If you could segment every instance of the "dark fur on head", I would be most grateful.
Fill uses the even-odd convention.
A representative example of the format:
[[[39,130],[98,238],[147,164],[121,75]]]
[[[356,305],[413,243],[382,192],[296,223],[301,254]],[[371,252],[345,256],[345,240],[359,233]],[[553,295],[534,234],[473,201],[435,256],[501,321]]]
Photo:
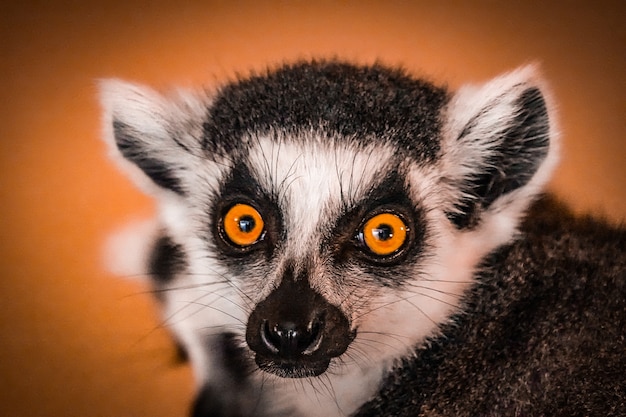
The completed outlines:
[[[296,138],[300,132],[312,130],[326,136],[340,136],[346,139],[357,138],[361,145],[366,141],[392,141],[399,148],[412,153],[416,159],[434,160],[439,153],[440,108],[449,100],[448,92],[425,81],[408,76],[404,71],[379,65],[367,66],[357,66],[343,62],[327,61],[313,61],[283,66],[278,69],[224,86],[218,92],[204,124],[204,145],[211,155],[215,151],[230,154],[238,148],[246,149],[245,138],[249,135],[265,135],[280,131]]]

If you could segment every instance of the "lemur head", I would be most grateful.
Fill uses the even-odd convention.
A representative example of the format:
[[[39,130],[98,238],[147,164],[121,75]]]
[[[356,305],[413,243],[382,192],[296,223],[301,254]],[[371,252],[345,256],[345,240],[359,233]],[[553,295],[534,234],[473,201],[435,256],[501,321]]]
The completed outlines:
[[[325,374],[336,386],[363,378],[364,384],[374,385],[386,366],[432,335],[460,306],[463,291],[470,284],[473,270],[487,253],[512,238],[520,216],[546,181],[556,160],[553,123],[549,118],[545,95],[533,67],[525,67],[479,86],[467,86],[454,93],[386,67],[353,65],[337,62],[312,62],[290,65],[226,85],[215,92],[161,94],[144,87],[115,80],[102,83],[106,135],[116,156],[144,190],[153,195],[159,204],[162,231],[154,246],[150,267],[169,324],[188,351],[202,384],[220,381],[243,385],[271,377],[277,387],[296,377],[313,380]]]

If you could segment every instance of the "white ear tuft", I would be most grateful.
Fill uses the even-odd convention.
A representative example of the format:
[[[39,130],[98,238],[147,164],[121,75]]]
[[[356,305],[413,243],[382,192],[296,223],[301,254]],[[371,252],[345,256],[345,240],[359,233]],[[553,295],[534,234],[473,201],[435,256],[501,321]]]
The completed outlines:
[[[147,87],[114,79],[100,81],[100,95],[104,110],[104,136],[112,151],[114,157],[142,189],[152,194],[166,192],[184,195],[186,191],[185,172],[192,165],[194,157],[202,154],[202,125],[207,108],[208,100],[195,95],[179,92],[173,97],[166,97]]]
[[[445,183],[454,187],[456,195],[461,195],[449,209],[449,218],[460,229],[473,227],[485,220],[488,215],[496,213],[506,216],[514,223],[546,183],[557,161],[558,140],[551,101],[535,65],[529,65],[498,77],[481,86],[465,86],[455,94],[448,106],[444,131],[443,154]]]
[[[147,138],[165,140],[167,136],[167,122],[168,107],[166,99],[151,88],[117,79],[108,79],[99,81],[100,98],[104,111],[104,121],[106,127],[112,127],[115,120],[132,127]],[[115,146],[115,137],[111,129],[106,138]]]

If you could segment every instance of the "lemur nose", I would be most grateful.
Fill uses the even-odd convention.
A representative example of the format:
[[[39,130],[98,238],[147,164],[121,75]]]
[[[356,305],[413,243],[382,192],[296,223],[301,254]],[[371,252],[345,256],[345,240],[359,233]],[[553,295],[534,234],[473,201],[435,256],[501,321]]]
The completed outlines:
[[[286,357],[296,357],[300,355],[309,355],[317,350],[321,346],[323,331],[323,321],[321,317],[315,317],[306,324],[302,324],[287,320],[279,322],[272,322],[265,320],[262,322],[260,331],[261,339],[266,348],[273,353]]]
[[[248,346],[255,354],[254,359],[260,369],[284,378],[300,378],[320,375],[327,369],[332,359],[342,355],[356,336],[356,330],[351,329],[350,321],[338,306],[332,304],[321,294],[310,286],[307,273],[294,278],[292,269],[288,269],[282,278],[281,283],[253,308],[248,318],[245,339]]]

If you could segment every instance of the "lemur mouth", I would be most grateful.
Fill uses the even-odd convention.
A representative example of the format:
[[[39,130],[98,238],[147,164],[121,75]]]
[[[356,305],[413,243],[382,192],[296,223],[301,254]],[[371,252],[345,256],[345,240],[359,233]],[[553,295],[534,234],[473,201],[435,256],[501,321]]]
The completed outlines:
[[[257,354],[255,358],[255,362],[260,369],[264,371],[278,376],[284,378],[302,378],[319,376],[326,371],[330,363],[330,359],[322,360],[314,362],[310,362],[302,363],[301,361],[293,360],[289,361],[289,360],[278,361],[265,358]]]
[[[324,318],[317,318],[308,323],[307,328],[300,328],[292,322],[275,323],[271,325],[268,320],[263,320],[259,333],[263,344],[273,354],[267,357],[260,352],[256,354],[255,361],[261,370],[286,378],[296,378],[316,376],[322,374],[328,367],[330,362],[329,358],[314,359],[323,341],[322,331],[324,327]]]
[[[246,331],[246,341],[251,350],[255,352],[255,362],[261,370],[286,378],[301,378],[318,376],[327,370],[332,358],[342,355],[355,337],[355,332],[351,331],[348,319],[337,307],[327,302],[324,297],[309,287],[307,280],[283,280],[279,286],[265,299],[256,306],[250,315]]]

